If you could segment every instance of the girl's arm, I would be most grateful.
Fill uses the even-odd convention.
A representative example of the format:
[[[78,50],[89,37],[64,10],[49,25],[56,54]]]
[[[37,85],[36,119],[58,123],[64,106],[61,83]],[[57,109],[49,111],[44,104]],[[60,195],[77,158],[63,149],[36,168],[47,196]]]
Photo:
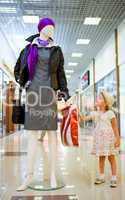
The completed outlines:
[[[115,143],[115,147],[119,147],[120,145],[120,136],[118,127],[117,120],[116,118],[112,118],[111,123],[112,123],[112,127],[115,135],[116,140]]]
[[[79,111],[79,116],[82,121],[86,121],[93,120],[93,116],[83,116]]]

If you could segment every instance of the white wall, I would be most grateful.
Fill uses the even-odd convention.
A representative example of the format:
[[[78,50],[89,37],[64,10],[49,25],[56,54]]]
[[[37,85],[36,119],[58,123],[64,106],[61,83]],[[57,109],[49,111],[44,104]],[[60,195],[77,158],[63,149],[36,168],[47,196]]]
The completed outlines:
[[[121,136],[124,137],[125,137],[125,65],[121,65],[123,66],[120,66],[120,109],[121,123]]]
[[[119,65],[123,65],[121,64],[125,63],[125,19],[118,28],[118,41],[119,45],[118,43],[119,49],[118,48],[119,55]]]
[[[97,82],[109,73],[114,69],[115,69],[116,64],[115,63],[115,37],[113,33],[112,35],[109,39],[105,45],[97,55],[95,58],[95,82]],[[93,63],[91,62],[89,66],[83,73],[84,74],[88,69],[90,72],[90,86],[94,85],[93,84],[94,79],[93,72]]]
[[[124,137],[125,137],[125,19],[118,28],[118,45],[119,59],[120,75],[120,107],[121,123],[121,136]]]
[[[115,42],[114,33],[102,49],[98,54],[95,59],[95,82],[97,82],[109,73],[115,68]]]

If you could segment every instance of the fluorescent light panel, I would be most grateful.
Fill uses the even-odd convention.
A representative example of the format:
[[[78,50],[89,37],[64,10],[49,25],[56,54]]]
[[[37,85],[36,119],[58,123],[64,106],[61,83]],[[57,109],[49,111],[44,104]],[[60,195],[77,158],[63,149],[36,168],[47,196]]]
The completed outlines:
[[[97,17],[99,18],[89,17],[87,18],[85,18],[84,24],[87,25],[98,25],[100,23],[101,19],[102,18]]]
[[[23,16],[24,23],[38,23],[39,21],[39,16],[33,16],[25,15],[27,16]]]
[[[81,53],[72,53],[72,57],[82,57],[84,55]]]
[[[12,0],[1,0],[0,3],[14,3],[14,1]]]
[[[90,40],[88,39],[77,39],[76,45],[77,44],[82,44],[86,45],[90,43]]]
[[[14,7],[0,7],[0,13],[16,13],[16,8]]]
[[[74,70],[65,70],[66,73],[74,73]]]
[[[71,75],[66,75],[66,78],[71,78]]]
[[[69,61],[68,66],[77,66],[79,64],[74,62],[70,62]]]
[[[41,3],[42,0],[24,0],[24,3],[36,3],[36,1]]]

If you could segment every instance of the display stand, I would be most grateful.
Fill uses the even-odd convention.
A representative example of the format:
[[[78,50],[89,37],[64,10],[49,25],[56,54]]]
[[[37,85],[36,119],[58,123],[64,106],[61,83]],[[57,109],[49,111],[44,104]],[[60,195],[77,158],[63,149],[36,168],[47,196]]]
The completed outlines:
[[[62,181],[61,178],[59,179],[58,177],[57,184],[56,186],[52,186],[50,180],[48,180],[40,181],[36,180],[29,185],[28,187],[31,189],[41,191],[48,191],[61,189],[66,186],[65,185]]]
[[[43,164],[44,176],[42,181],[42,177],[38,177],[37,179],[32,181],[28,186],[30,189],[42,191],[46,191],[57,190],[62,188],[66,185],[63,182],[62,178],[60,174],[61,173],[57,173],[57,154],[57,133],[54,131],[50,132],[52,133],[48,133],[48,137],[49,153],[49,157],[48,157],[43,144],[40,144],[43,156]],[[49,174],[49,177],[46,175]]]

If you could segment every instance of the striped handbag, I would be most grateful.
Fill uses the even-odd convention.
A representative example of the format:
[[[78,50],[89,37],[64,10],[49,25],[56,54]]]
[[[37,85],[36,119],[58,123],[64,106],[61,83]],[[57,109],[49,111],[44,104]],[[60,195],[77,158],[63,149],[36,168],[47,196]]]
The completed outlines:
[[[66,107],[62,110],[63,118],[61,125],[61,136],[62,144],[66,146],[79,146],[78,134],[79,130],[78,114],[78,110],[76,105],[71,105]]]

